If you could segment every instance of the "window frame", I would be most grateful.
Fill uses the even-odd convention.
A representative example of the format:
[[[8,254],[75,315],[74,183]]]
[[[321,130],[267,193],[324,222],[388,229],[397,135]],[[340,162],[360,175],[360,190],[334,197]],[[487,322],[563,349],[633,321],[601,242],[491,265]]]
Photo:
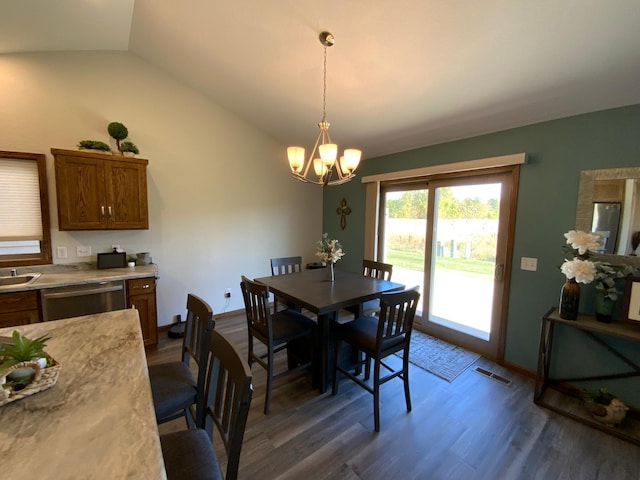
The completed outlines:
[[[40,246],[40,253],[28,254],[0,255],[0,268],[7,267],[14,267],[36,265],[45,265],[53,263],[52,256],[52,251],[49,200],[49,194],[46,167],[46,154],[5,151],[0,151],[0,158],[15,160],[35,161],[37,165],[40,196],[40,209],[43,233],[42,240]]]

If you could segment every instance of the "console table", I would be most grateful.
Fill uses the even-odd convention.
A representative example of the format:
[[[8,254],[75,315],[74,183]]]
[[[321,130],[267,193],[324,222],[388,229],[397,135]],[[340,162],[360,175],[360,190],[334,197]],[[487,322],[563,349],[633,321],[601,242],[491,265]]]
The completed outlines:
[[[624,323],[604,323],[596,321],[594,316],[579,314],[576,320],[561,319],[556,308],[551,308],[542,319],[537,370],[535,384],[534,403],[573,419],[633,443],[640,445],[640,421],[629,414],[620,426],[609,427],[593,419],[583,406],[576,387],[570,385],[575,382],[640,377],[640,366],[628,358],[606,341],[611,337],[615,337],[640,343],[640,328]],[[550,373],[553,356],[553,346],[554,329],[558,324],[574,329],[618,358],[628,367],[623,371],[612,372],[607,374],[561,378],[551,378]],[[640,380],[634,380],[639,384]]]

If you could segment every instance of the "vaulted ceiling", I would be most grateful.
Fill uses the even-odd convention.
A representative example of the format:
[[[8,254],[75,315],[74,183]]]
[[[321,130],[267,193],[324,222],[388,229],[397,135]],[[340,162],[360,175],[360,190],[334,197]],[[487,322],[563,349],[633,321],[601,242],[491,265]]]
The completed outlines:
[[[640,2],[636,0],[323,0],[66,0],[60,3],[49,0],[0,0],[0,54],[38,51],[127,50],[184,82],[282,143],[312,147],[322,113],[323,48],[317,37],[325,29],[335,35],[335,45],[327,50],[327,115],[333,139],[342,147],[361,147],[366,158],[571,115],[640,103]]]

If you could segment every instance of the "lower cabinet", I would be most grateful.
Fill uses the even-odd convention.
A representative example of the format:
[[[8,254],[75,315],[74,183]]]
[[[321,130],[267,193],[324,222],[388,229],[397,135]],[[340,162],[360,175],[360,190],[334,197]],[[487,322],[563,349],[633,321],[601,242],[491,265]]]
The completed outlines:
[[[134,308],[138,310],[141,324],[142,334],[145,346],[156,345],[158,340],[157,331],[156,289],[156,277],[143,278],[127,280],[126,284],[127,292],[127,304],[128,308]]]
[[[25,291],[23,292],[16,292],[0,294],[0,320],[0,328],[22,325],[39,322],[38,295],[38,291]]]

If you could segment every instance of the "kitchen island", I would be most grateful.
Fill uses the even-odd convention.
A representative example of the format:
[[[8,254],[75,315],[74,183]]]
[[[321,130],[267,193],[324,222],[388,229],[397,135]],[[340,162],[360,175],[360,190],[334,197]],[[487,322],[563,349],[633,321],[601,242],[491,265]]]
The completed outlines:
[[[46,352],[62,365],[57,382],[51,388],[0,407],[0,465],[2,478],[75,479],[101,478],[116,479],[124,478],[162,479],[166,477],[149,383],[147,367],[137,310],[127,309],[105,313],[0,329],[0,336],[10,336],[14,329],[31,339],[45,334],[51,337],[45,348]]]

